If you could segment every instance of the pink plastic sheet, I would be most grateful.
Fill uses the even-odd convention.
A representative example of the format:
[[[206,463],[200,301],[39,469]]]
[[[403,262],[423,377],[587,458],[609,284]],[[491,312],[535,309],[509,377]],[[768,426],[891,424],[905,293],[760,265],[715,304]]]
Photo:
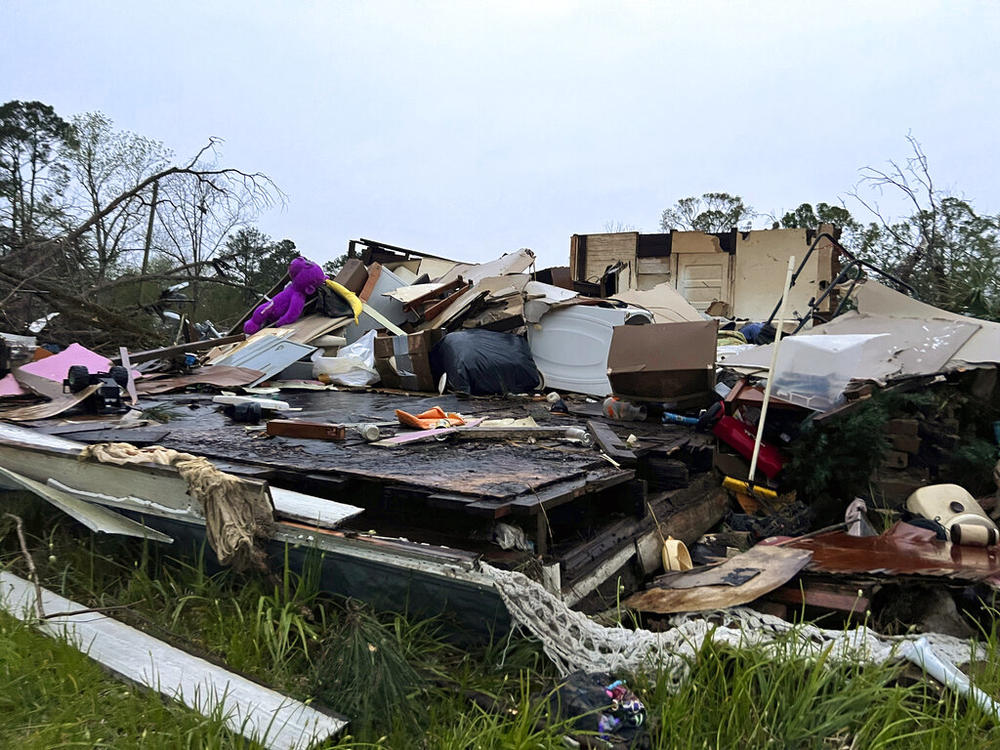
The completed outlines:
[[[20,396],[30,393],[23,389],[11,373],[0,379],[0,398]]]
[[[79,344],[74,343],[61,352],[37,361],[31,362],[20,367],[22,371],[60,383],[68,376],[69,368],[74,365],[85,365],[91,373],[108,371],[112,364],[110,359],[88,349]],[[134,372],[133,377],[137,378],[141,377],[140,373]]]

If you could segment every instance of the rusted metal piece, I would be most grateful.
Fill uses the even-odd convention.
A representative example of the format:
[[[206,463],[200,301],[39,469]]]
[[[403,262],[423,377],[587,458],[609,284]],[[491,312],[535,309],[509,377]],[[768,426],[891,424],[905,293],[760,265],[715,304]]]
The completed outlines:
[[[873,537],[852,537],[843,532],[834,532],[806,539],[788,541],[783,546],[812,551],[813,557],[808,569],[812,571],[842,574],[865,573],[890,576],[901,575],[915,575],[952,578],[971,581],[982,581],[994,588],[1000,588],[1000,546],[976,547],[958,545],[936,539],[934,531],[900,522],[882,535]]]

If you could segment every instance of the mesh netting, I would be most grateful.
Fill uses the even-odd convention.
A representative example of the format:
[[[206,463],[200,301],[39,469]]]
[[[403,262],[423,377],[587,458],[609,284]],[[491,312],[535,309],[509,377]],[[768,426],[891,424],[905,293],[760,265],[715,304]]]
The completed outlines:
[[[904,641],[924,637],[935,652],[956,664],[965,664],[973,658],[973,643],[943,634],[923,634],[895,637],[883,636],[864,626],[849,630],[831,630],[803,624],[795,624],[741,606],[715,612],[673,616],[670,630],[655,633],[647,630],[602,626],[581,613],[571,609],[537,583],[517,572],[504,571],[482,563],[482,572],[493,580],[517,627],[540,641],[546,654],[564,676],[576,671],[636,674],[654,672],[665,674],[677,684],[685,678],[696,653],[706,639],[735,648],[759,647],[785,657],[814,657],[826,651],[833,662],[880,663],[897,658],[898,647]]]

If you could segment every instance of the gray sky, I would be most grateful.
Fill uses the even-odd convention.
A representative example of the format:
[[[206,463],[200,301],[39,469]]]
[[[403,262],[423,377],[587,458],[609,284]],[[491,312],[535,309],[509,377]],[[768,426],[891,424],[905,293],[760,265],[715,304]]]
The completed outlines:
[[[566,264],[571,233],[602,231],[608,220],[658,232],[659,213],[678,198],[711,190],[737,192],[759,211],[780,213],[803,202],[835,201],[856,183],[859,167],[907,157],[910,130],[923,144],[937,182],[972,199],[981,211],[1000,211],[997,69],[1000,9],[997,2],[722,2],[581,3],[558,0],[423,3],[357,2],[80,2],[0,0],[0,99],[39,99],[64,116],[101,109],[120,127],[161,139],[180,156],[192,155],[210,136],[222,136],[227,164],[268,173],[287,194],[287,208],[262,214],[257,225],[276,238],[292,238],[303,253],[321,262],[343,252],[349,239],[361,236],[463,259],[484,260],[523,246],[534,249],[542,265]]]

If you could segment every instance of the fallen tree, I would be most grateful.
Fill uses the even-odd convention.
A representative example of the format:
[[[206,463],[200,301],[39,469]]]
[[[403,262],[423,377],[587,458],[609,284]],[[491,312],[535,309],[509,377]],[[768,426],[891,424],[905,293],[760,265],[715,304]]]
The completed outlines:
[[[172,334],[172,327],[163,325],[161,291],[170,285],[208,283],[245,289],[247,281],[231,269],[236,256],[216,253],[224,237],[216,238],[211,249],[205,250],[202,226],[189,233],[194,247],[186,263],[183,251],[167,253],[154,245],[154,220],[162,227],[185,221],[176,217],[191,206],[181,206],[181,196],[201,196],[194,208],[195,221],[203,221],[214,210],[226,210],[235,218],[272,204],[280,192],[265,174],[206,164],[206,157],[215,156],[216,139],[212,139],[187,163],[167,167],[145,177],[60,233],[20,241],[10,232],[4,244],[0,274],[0,327],[13,333],[27,333],[29,325],[38,318],[58,313],[45,338],[64,344],[73,339],[98,348],[105,346],[155,346]],[[91,272],[92,238],[95,228],[121,212],[147,211],[149,219],[139,264],[135,247],[131,262],[120,263],[113,276]]]

